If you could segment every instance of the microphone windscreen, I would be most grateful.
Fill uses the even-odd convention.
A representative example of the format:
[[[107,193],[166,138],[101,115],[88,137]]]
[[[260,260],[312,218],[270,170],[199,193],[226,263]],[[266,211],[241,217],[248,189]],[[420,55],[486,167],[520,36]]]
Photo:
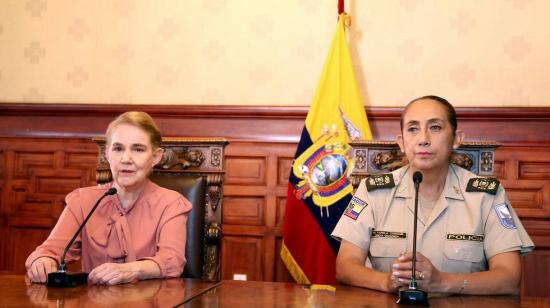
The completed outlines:
[[[110,188],[105,194],[106,195],[113,195],[117,193],[117,189],[113,187],[114,188]]]
[[[423,176],[421,172],[417,171],[413,173],[413,182],[417,184],[421,183],[423,179]]]

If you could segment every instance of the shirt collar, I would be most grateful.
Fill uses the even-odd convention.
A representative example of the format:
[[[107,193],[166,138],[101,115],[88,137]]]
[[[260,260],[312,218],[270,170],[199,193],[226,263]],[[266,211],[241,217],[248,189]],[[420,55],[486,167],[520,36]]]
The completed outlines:
[[[458,176],[455,169],[455,165],[449,164],[447,175],[444,188],[442,194],[446,198],[461,200],[465,200],[461,192]],[[408,166],[401,168],[404,170],[399,170],[400,173],[397,173],[396,176],[398,182],[397,185],[396,197],[405,198],[413,198],[415,193],[414,189],[414,185],[412,181],[412,177],[410,174],[410,168]]]
[[[442,193],[444,197],[452,199],[460,200],[464,200],[460,186],[460,181],[455,168],[462,168],[449,163],[446,181],[444,189]]]
[[[397,189],[396,193],[396,197],[405,198],[412,198],[414,195],[414,185],[412,185],[412,180],[410,175],[409,177],[409,165],[407,165],[397,171],[395,175]]]
[[[128,213],[134,208],[136,204],[143,202],[148,202],[148,200],[147,199],[143,200],[144,196],[149,196],[151,192],[155,190],[156,186],[153,182],[148,179],[146,179],[146,183],[143,188],[138,197],[129,207],[125,208],[123,208],[120,201],[117,196],[118,195],[109,196],[114,198],[111,200],[116,204],[119,209],[124,213]],[[115,184],[111,184],[112,187]]]

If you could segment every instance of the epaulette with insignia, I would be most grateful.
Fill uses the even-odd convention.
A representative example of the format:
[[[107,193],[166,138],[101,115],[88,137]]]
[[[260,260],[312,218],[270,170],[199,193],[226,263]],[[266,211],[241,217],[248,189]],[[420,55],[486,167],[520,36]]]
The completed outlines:
[[[473,178],[469,180],[466,188],[466,192],[483,192],[495,195],[498,189],[499,183],[500,182],[496,179],[492,178],[484,178],[478,177],[480,178]]]
[[[371,175],[367,178],[366,183],[366,185],[367,191],[371,191],[376,189],[385,188],[391,188],[395,187],[395,183],[393,178],[393,174],[389,173],[384,173],[386,174],[381,174]]]

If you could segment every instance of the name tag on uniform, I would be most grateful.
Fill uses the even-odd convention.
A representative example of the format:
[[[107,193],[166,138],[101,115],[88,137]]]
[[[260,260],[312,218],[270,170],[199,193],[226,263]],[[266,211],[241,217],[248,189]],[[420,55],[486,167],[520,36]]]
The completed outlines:
[[[406,238],[407,236],[407,234],[403,232],[383,231],[373,230],[372,233],[372,238]]]
[[[447,240],[459,240],[468,241],[483,242],[484,238],[484,235],[480,235],[462,234],[447,234]]]

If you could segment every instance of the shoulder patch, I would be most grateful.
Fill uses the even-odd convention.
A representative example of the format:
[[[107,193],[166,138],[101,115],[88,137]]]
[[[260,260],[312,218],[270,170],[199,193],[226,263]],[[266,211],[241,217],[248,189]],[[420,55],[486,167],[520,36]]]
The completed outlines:
[[[508,229],[515,229],[517,228],[515,224],[514,220],[506,203],[501,203],[503,204],[496,205],[494,208],[502,226]]]
[[[344,212],[344,215],[349,217],[354,220],[358,220],[357,219],[359,215],[362,211],[368,204],[364,201],[354,196],[348,205]]]
[[[381,174],[371,175],[367,178],[366,183],[367,192],[368,191],[370,191],[382,188],[391,188],[395,187],[395,183],[393,178],[393,174],[389,173],[384,173],[386,174]]]
[[[483,192],[495,195],[497,191],[499,185],[499,181],[497,179],[491,178],[483,178],[479,177],[477,178],[473,178],[469,180],[466,188],[466,192]]]

